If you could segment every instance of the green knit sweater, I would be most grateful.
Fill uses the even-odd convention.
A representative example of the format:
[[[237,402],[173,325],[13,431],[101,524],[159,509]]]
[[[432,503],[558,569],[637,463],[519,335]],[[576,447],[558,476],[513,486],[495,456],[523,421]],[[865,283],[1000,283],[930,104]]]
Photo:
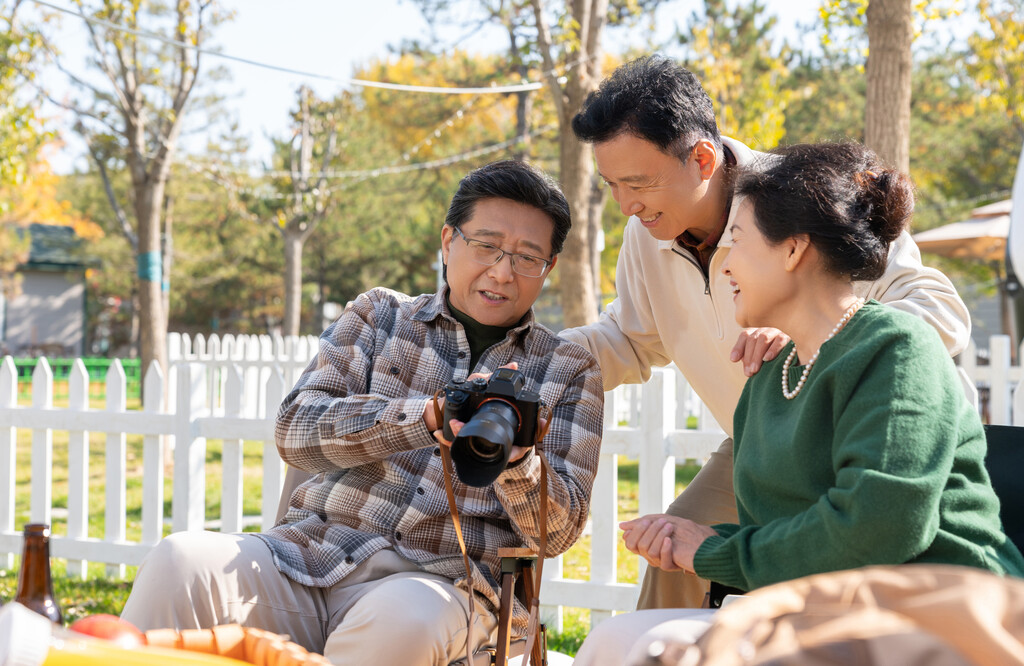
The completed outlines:
[[[986,446],[981,420],[965,397],[954,366],[935,331],[923,320],[870,300],[822,350],[800,394],[788,401],[781,392],[781,369],[792,343],[745,384],[734,418],[734,484],[740,524],[715,525],[718,536],[709,537],[696,552],[695,569],[700,576],[746,590],[816,573],[873,565],[918,562],[966,565],[1024,577],[1024,558],[1001,531],[998,502],[983,465]],[[790,367],[789,387],[796,386],[802,367]]]

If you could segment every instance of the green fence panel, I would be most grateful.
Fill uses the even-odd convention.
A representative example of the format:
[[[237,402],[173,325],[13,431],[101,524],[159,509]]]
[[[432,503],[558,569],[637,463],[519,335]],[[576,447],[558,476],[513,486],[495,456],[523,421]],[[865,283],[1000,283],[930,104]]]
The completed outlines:
[[[105,399],[106,376],[114,359],[95,357],[97,358],[81,358],[90,379],[90,399]],[[67,384],[75,358],[48,358],[54,381],[54,399],[68,398],[68,389]],[[127,399],[141,397],[141,359],[119,359],[126,377]],[[20,398],[31,398],[32,378],[38,358],[15,358],[14,362],[18,373],[18,389]]]

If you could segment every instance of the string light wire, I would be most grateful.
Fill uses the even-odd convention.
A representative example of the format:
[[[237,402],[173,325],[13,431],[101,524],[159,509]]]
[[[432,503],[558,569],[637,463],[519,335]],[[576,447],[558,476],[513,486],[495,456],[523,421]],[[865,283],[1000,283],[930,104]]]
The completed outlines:
[[[331,170],[310,174],[308,178],[323,178],[336,180],[349,179],[367,179],[431,169],[441,168],[506,149],[526,137],[532,137],[545,134],[558,129],[557,125],[549,125],[504,141],[454,155],[429,161],[359,170]],[[214,182],[225,183],[217,173],[232,172],[244,172],[243,168],[222,169],[212,170],[210,177]],[[259,175],[267,177],[286,177],[291,175],[291,171],[281,170],[264,171]],[[271,199],[290,198],[293,193],[272,195],[258,194],[262,199]],[[186,167],[198,173],[201,168],[187,161],[179,161]]]
[[[202,48],[155,33],[133,29],[62,7],[53,4],[44,0],[30,0],[34,4],[77,17],[85,21],[108,29],[162,42],[180,48],[207,55],[262,68],[309,78],[329,81],[348,86],[356,86],[410,92],[434,94],[505,94],[542,89],[545,84],[538,82],[531,82],[509,85],[493,85],[481,87],[450,87],[409,85],[350,78],[341,78],[274,65]]]

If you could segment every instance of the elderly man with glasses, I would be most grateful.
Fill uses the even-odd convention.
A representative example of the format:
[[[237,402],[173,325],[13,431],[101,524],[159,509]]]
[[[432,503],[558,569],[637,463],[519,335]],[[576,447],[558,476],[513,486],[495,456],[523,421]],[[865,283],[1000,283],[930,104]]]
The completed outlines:
[[[522,162],[490,163],[464,177],[454,195],[441,234],[446,286],[437,293],[413,297],[379,287],[358,296],[320,337],[320,351],[281,405],[275,435],[283,460],[313,475],[291,495],[287,514],[265,534],[176,533],[163,540],[142,563],[123,616],[142,628],[203,628],[228,622],[277,631],[338,664],[449,664],[483,646],[495,643],[500,547],[540,547],[541,461],[535,447],[512,446],[509,462],[491,484],[477,488],[454,480],[454,496],[473,572],[469,585],[446,498],[441,447],[448,446],[431,398],[452,382],[513,367],[551,413],[542,446],[547,463],[547,558],[565,551],[577,540],[585,524],[598,457],[603,416],[603,386],[595,359],[582,346],[562,340],[534,320],[532,307],[570,229],[569,205],[548,177]],[[519,605],[513,617],[513,635],[526,633],[527,611]],[[466,623],[469,593],[477,598],[471,626]],[[463,423],[453,419],[449,425],[456,434]]]

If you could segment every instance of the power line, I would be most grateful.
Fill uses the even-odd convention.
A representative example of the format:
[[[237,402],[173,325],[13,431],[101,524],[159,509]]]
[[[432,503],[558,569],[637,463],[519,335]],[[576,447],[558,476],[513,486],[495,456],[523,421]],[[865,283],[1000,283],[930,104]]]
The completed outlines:
[[[537,90],[544,87],[544,83],[536,82],[510,85],[460,88],[456,87],[426,86],[409,85],[349,78],[341,78],[274,65],[198,47],[151,32],[136,30],[52,4],[43,0],[30,0],[35,4],[63,13],[78,17],[85,21],[108,29],[162,42],[180,48],[203,54],[270,70],[316,79],[329,81],[348,86],[356,86],[410,92],[437,94],[505,94],[517,92]]]
[[[557,125],[548,125],[523,135],[517,136],[499,143],[493,144],[447,157],[424,162],[380,167],[358,170],[331,170],[310,174],[308,178],[347,179],[365,179],[444,167],[477,157],[500,151],[509,147],[526,137],[538,136],[558,129]],[[291,171],[281,170],[263,171],[260,175],[266,177],[287,177],[291,175]],[[218,169],[222,172],[226,171],[245,172],[244,168]],[[286,195],[265,196],[261,198],[284,198],[293,196],[291,193]],[[195,167],[184,161],[178,161],[195,171]]]
[[[344,79],[272,65],[201,48],[154,33],[130,28],[58,6],[44,0],[30,0],[35,4],[77,17],[87,22],[112,30],[154,40],[191,51],[267,69],[351,85],[416,92],[446,94],[469,94],[474,95],[454,113],[414,145],[401,153],[401,159],[390,165],[368,169],[345,171],[324,171],[310,176],[337,179],[353,179],[357,182],[381,176],[442,167],[505,149],[525,138],[545,133],[557,128],[553,126],[548,126],[509,140],[457,155],[419,163],[399,164],[403,161],[408,162],[425,145],[429,145],[447,129],[453,126],[474,104],[479,95],[537,90],[543,87],[544,83],[532,83],[513,85],[466,88],[419,86],[386,83],[356,79]],[[590,59],[580,57],[561,66],[564,73]],[[263,176],[291,176],[291,171],[264,171]],[[186,168],[195,169],[192,165],[185,163]]]

